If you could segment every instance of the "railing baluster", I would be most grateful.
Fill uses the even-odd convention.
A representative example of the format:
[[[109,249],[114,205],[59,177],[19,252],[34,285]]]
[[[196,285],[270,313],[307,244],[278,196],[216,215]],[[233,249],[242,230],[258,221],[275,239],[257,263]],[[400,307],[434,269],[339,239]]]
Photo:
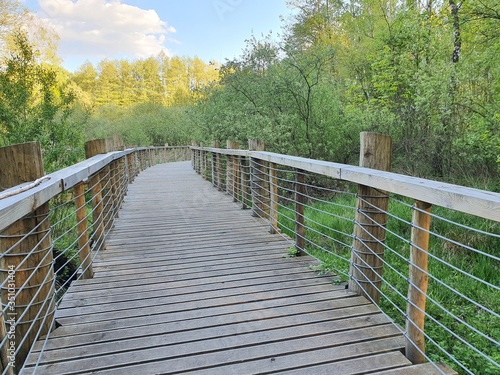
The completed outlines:
[[[385,231],[389,198],[386,192],[363,185],[358,185],[357,210],[355,219],[354,236],[351,257],[349,289],[354,293],[367,296],[378,305],[380,299],[381,278],[383,271],[383,259],[384,253]],[[372,133],[361,133],[360,167],[389,171],[391,166],[391,138],[384,135]]]
[[[269,219],[270,209],[269,175],[266,162],[258,159],[250,158],[250,177],[251,183],[252,203],[253,217],[262,217],[265,221]],[[250,151],[265,151],[265,145],[263,141],[257,140],[248,140]]]
[[[250,169],[250,165],[249,158],[243,156],[240,158],[241,174],[241,180],[242,202],[242,209],[249,209],[250,207],[249,202],[251,202],[251,186]]]
[[[406,326],[407,335],[406,344],[406,357],[414,364],[425,362],[425,345],[424,326],[426,303],[426,296],[428,285],[428,252],[430,233],[431,215],[432,205],[419,201],[415,201],[412,220],[411,241],[410,257],[409,280]]]
[[[306,235],[304,220],[305,204],[307,199],[305,181],[305,176],[304,171],[300,170],[296,170],[295,195],[295,233],[296,237],[295,246],[297,251],[299,255],[306,255],[305,251]]]
[[[236,202],[238,201],[237,194],[239,180],[238,176],[239,170],[239,157],[231,155],[227,155],[228,160],[227,169],[227,188],[226,186],[227,193],[233,197],[233,201]],[[239,143],[235,141],[227,140],[227,149],[239,149],[240,145]]]
[[[88,279],[93,277],[93,269],[90,249],[88,229],[88,222],[86,209],[86,205],[84,183],[79,183],[74,188],[76,210],[77,226],[78,240],[79,256],[83,273],[83,278]]]
[[[51,331],[55,306],[54,295],[54,277],[52,243],[50,231],[49,212],[49,203],[45,202],[28,215],[12,224],[1,233],[0,240],[0,247],[3,253],[0,259],[1,279],[3,285],[1,291],[1,301],[5,307],[4,312],[6,316],[5,322],[16,338],[7,341],[10,353],[12,348],[16,352],[15,357],[8,360],[17,368],[21,368],[40,331],[40,335],[44,335]],[[0,174],[0,186],[5,188],[15,186],[28,181],[33,181],[44,176],[42,154],[40,144],[35,142],[16,145],[0,148],[0,162],[2,166]],[[23,339],[24,343],[20,345]]]

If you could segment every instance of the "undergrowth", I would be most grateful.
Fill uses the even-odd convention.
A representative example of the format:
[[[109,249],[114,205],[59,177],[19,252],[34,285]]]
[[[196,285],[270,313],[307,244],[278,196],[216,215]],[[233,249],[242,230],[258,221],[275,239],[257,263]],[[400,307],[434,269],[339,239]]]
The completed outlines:
[[[500,262],[486,255],[500,256],[500,229],[498,223],[435,206],[432,211],[437,217],[431,219],[431,235],[429,247],[429,280],[425,327],[425,332],[428,336],[426,354],[433,361],[442,361],[453,367],[461,374],[467,373],[450,359],[450,355],[474,374],[500,374],[500,369],[482,356],[481,352],[496,362],[500,362],[500,352],[496,343],[500,338],[500,297],[499,292],[485,283],[500,286]],[[328,202],[312,202],[305,208],[306,252],[323,262],[322,267],[339,276],[344,282],[348,281],[350,256],[355,212],[355,197],[351,194],[339,194]],[[406,301],[408,290],[408,280],[412,210],[411,201],[397,197],[390,200],[385,253],[384,280],[380,308],[401,327],[405,326]],[[293,206],[281,205],[279,215],[279,224],[283,233],[294,239],[295,217]],[[489,235],[457,226],[454,222],[462,224],[494,235]],[[476,301],[482,308],[469,301]],[[479,249],[483,254],[473,251]],[[464,272],[474,276],[468,277]]]

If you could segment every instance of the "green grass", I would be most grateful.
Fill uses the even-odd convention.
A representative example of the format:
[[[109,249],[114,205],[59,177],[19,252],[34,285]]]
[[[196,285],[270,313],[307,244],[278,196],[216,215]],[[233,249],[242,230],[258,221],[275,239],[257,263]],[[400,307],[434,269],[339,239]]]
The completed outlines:
[[[442,284],[446,285],[498,314],[500,310],[500,296],[498,292],[482,283],[462,274],[443,262],[447,263],[493,285],[500,285],[500,262],[455,244],[460,243],[498,257],[500,253],[500,238],[468,230],[440,219],[442,217],[487,232],[500,233],[499,224],[468,215],[434,206],[433,213],[439,217],[432,219],[431,231],[439,235],[431,235],[429,250],[429,273],[439,281],[430,278],[426,313],[494,360],[500,362],[498,347],[464,324],[459,319],[496,341],[500,340],[500,319],[476,306]],[[315,202],[305,208],[307,252],[323,262],[323,268],[331,271],[347,282],[355,211],[355,196],[341,193],[328,202]],[[410,249],[411,226],[406,223],[411,221],[411,201],[400,201],[391,198],[389,209],[391,216],[388,221],[386,244],[390,250],[386,249],[384,259],[394,269],[384,266],[384,277],[387,282],[382,284],[382,292],[388,298],[382,298],[380,306],[394,321],[404,327],[406,318],[398,309],[405,313],[408,287],[408,261]],[[500,369],[448,332],[427,316],[424,330],[436,343],[453,356],[465,367],[475,374],[500,374]],[[292,206],[281,206],[279,220],[281,231],[294,239],[295,217]],[[443,361],[461,373],[466,373],[435,345],[427,341],[427,354],[433,361]],[[450,313],[444,311],[438,305],[444,306]]]

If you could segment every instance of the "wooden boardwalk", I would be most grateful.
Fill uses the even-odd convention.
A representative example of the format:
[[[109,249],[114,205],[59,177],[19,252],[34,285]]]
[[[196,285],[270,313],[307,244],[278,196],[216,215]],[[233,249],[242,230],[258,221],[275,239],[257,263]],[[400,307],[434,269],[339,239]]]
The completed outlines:
[[[57,322],[61,325],[51,334],[35,374],[206,374],[229,375],[282,373],[291,374],[434,374],[439,372],[428,365],[407,367],[411,364],[401,353],[405,341],[398,330],[365,299],[348,293],[343,285],[333,286],[330,276],[317,276],[308,266],[314,262],[309,258],[286,258],[290,243],[278,235],[269,235],[267,226],[234,203],[193,172],[188,161],[156,166],[141,173],[130,187],[123,208],[107,243],[107,248],[95,260],[95,278],[74,283],[57,311]],[[22,374],[32,374],[40,353],[40,342]]]

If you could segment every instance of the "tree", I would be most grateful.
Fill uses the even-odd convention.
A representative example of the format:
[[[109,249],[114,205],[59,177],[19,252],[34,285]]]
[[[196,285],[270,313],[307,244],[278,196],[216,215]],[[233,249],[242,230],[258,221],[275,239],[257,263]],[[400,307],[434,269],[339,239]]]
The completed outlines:
[[[35,141],[41,142],[47,171],[51,171],[62,165],[76,161],[81,139],[76,128],[72,128],[67,121],[71,113],[74,96],[67,79],[62,79],[62,83],[58,82],[58,69],[39,61],[39,52],[32,47],[26,33],[19,31],[12,36],[16,48],[4,62],[5,68],[0,73],[0,127],[2,135],[2,145]]]

